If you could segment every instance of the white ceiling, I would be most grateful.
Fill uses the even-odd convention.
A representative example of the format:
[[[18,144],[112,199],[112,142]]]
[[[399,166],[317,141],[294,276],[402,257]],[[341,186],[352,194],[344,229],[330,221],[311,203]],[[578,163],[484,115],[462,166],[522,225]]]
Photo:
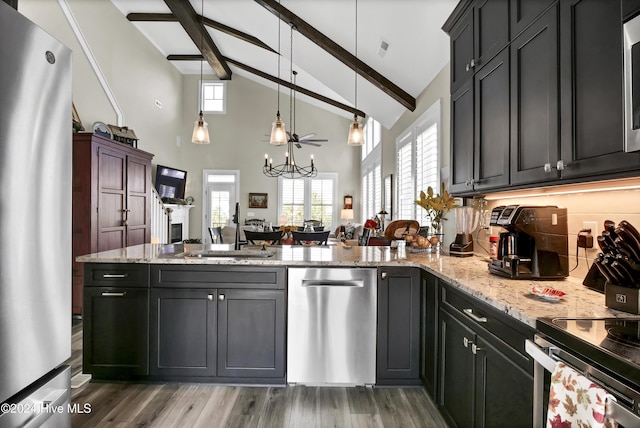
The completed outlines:
[[[358,36],[357,57],[389,80],[414,97],[418,96],[449,60],[449,38],[440,28],[459,0],[358,0]],[[297,85],[348,105],[354,106],[355,94],[355,72],[297,32],[293,34],[293,68],[298,72]],[[254,36],[278,52],[278,18],[253,0],[203,0],[189,0],[198,15],[204,7],[203,16]],[[351,53],[355,55],[355,0],[281,0],[281,4]],[[230,58],[272,75],[277,76],[277,56],[278,55],[208,27],[211,37],[223,56]],[[198,49],[178,22],[132,22],[165,56],[172,54],[199,54]],[[357,80],[357,107],[380,122],[386,128],[390,128],[407,109],[360,76]],[[172,13],[162,0],[111,0],[125,16],[129,13]],[[284,22],[280,22],[281,45],[280,78],[290,81],[290,27]],[[200,61],[174,61],[174,65],[182,74],[200,74]],[[276,89],[276,84],[230,65],[233,73]],[[298,98],[346,117],[352,117],[349,113],[303,95],[297,95]],[[378,55],[379,46],[383,40],[390,44],[384,58]],[[209,69],[205,69],[205,74],[213,72]],[[287,94],[289,89],[280,87]]]

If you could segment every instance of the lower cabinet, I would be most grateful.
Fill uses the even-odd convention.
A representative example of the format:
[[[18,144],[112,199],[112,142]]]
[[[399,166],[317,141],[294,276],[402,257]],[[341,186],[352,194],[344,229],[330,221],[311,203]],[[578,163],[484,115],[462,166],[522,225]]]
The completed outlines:
[[[377,383],[382,385],[387,384],[419,384],[420,302],[420,270],[416,268],[402,268],[391,267],[379,269],[378,290],[378,331],[377,354]]]
[[[492,427],[497,426],[530,427],[533,419],[532,409],[533,401],[533,362],[524,352],[524,340],[533,338],[533,330],[513,319],[446,285],[442,286],[439,314],[440,336],[440,359],[439,404],[443,414],[454,427]]]
[[[149,348],[148,344],[149,328],[149,267],[141,264],[98,264],[84,263],[83,309],[83,372],[92,375],[94,379],[136,379],[149,375]]]
[[[184,377],[215,376],[216,346],[216,294],[214,290],[166,289],[151,289],[151,312],[150,357],[151,363],[150,372],[151,376],[177,376]]]
[[[83,342],[83,372],[92,374],[94,379],[113,379],[146,376],[149,368],[148,357],[149,290],[142,288],[104,287],[84,287]]]
[[[420,360],[419,364],[420,374],[420,379],[431,397],[435,399],[437,395],[438,357],[438,294],[439,280],[434,276],[421,270],[421,292],[420,299],[421,303],[420,328]]]
[[[258,290],[228,289],[218,291],[217,375],[221,377],[236,378],[285,378],[285,292],[276,290]]]
[[[152,277],[150,307],[150,374],[152,378],[219,382],[266,383],[285,383],[286,294],[284,279],[284,269],[201,267],[190,269],[183,266],[154,266],[151,272]],[[258,277],[262,282],[252,281],[252,276]]]

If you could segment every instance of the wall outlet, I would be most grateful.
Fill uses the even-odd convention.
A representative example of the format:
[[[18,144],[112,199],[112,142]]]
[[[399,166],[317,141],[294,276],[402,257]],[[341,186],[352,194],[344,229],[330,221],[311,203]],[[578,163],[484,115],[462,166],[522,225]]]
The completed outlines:
[[[255,215],[255,213],[253,212],[247,212],[246,215],[248,217],[254,217]]]
[[[596,221],[583,221],[583,225],[582,228],[585,229],[590,229],[591,231],[591,235],[595,236],[599,235],[601,231],[599,230],[598,229],[598,222]]]

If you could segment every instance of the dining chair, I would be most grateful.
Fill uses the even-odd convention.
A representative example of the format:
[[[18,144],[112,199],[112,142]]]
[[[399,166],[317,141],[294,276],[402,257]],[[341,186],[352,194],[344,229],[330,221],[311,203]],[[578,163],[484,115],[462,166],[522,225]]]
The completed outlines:
[[[294,245],[303,243],[310,242],[318,243],[318,245],[327,245],[327,242],[330,232],[328,229],[327,231],[313,232],[304,232],[294,231],[292,232],[293,242]]]
[[[210,235],[211,241],[214,244],[223,244],[222,232],[222,228],[220,227],[209,227],[208,230]]]
[[[247,241],[252,244],[256,246],[256,241],[265,241],[272,245],[278,244],[282,236],[282,232],[278,231],[266,232],[260,232],[245,230],[244,232]]]

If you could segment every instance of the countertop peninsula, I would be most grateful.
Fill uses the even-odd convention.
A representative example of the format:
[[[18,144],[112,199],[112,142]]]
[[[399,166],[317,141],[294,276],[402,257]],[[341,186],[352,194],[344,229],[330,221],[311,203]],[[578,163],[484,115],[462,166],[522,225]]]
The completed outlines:
[[[126,263],[199,265],[204,264],[220,264],[232,266],[254,266],[259,265],[286,266],[367,267],[404,266],[421,268],[506,314],[534,328],[538,317],[627,317],[631,314],[606,308],[604,295],[584,287],[581,279],[570,277],[561,281],[543,281],[513,280],[496,276],[489,273],[487,266],[488,259],[480,257],[457,258],[443,254],[421,253],[408,253],[404,248],[392,249],[388,247],[356,247],[346,248],[340,245],[318,246],[279,246],[267,247],[271,257],[191,257],[201,251],[212,251],[216,253],[230,249],[229,245],[188,245],[186,249],[182,244],[144,244],[76,257],[77,262],[94,263]],[[533,285],[561,290],[568,294],[562,300],[555,302],[543,300],[530,293]],[[260,252],[260,247],[248,247],[248,251]]]

